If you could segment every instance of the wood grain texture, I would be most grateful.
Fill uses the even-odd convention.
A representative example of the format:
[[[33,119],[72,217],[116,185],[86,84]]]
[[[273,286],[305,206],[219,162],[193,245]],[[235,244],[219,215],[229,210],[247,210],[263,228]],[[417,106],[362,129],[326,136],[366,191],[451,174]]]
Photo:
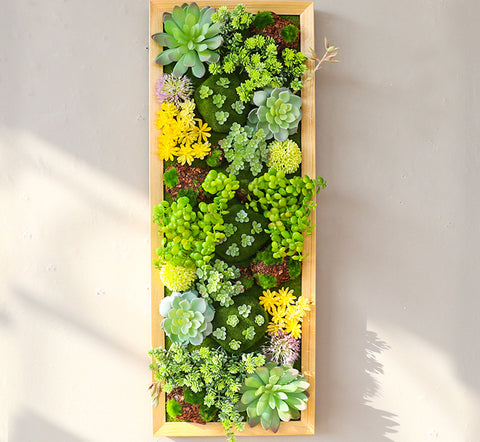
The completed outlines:
[[[308,255],[302,262],[302,294],[312,301],[312,309],[304,319],[302,343],[302,371],[310,384],[309,392],[310,396],[307,409],[301,415],[301,420],[287,423],[282,422],[276,435],[312,435],[315,430],[315,338],[316,254],[314,229],[313,234],[305,238],[304,251]],[[155,64],[155,59],[161,48],[152,41],[149,48],[150,68],[150,94],[149,133],[150,165],[149,169],[150,189],[150,212],[153,213],[154,206],[163,200],[163,164],[156,153],[158,132],[155,126],[155,120],[159,105],[155,98],[155,83],[162,72],[162,67]],[[242,2],[250,12],[273,9],[278,14],[300,15],[301,49],[306,54],[314,45],[314,6],[312,1],[278,1],[272,9],[272,3],[253,0],[247,0]],[[302,93],[302,174],[315,178],[315,81],[314,77],[305,83]],[[221,423],[210,423],[203,425],[188,423],[166,422],[164,394],[158,406],[153,408],[153,435],[158,436],[224,436],[224,430]],[[161,318],[158,307],[164,293],[158,270],[151,266],[151,302],[152,347],[164,346],[165,336],[160,326]],[[150,0],[150,35],[162,31],[162,12],[172,11],[173,7],[182,3],[177,0]],[[156,250],[161,244],[157,226],[151,222],[151,261],[157,257]],[[248,427],[237,435],[250,436],[272,436],[273,433],[265,431],[259,426],[252,428]],[[218,7],[223,6],[234,7],[239,3],[230,1],[196,1],[200,7],[209,6]],[[306,78],[313,68],[313,61],[309,61]],[[315,211],[310,216],[311,223],[315,224]]]

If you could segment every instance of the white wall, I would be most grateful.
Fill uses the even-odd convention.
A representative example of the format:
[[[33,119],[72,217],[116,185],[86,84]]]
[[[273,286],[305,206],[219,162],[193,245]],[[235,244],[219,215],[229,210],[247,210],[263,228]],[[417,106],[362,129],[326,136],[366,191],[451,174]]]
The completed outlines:
[[[476,0],[366,0],[362,1],[328,0],[316,3],[317,46],[320,50],[324,34],[341,49],[341,64],[327,66],[317,77],[318,170],[330,184],[319,200],[318,219],[317,436],[297,439],[327,442],[435,441],[456,442],[480,440],[479,279],[479,94],[480,54],[478,50],[480,5]],[[0,356],[0,440],[15,442],[136,442],[152,440],[148,382],[149,312],[148,175],[147,136],[148,14],[147,1],[16,0],[2,3],[0,18],[0,55],[1,239]]]

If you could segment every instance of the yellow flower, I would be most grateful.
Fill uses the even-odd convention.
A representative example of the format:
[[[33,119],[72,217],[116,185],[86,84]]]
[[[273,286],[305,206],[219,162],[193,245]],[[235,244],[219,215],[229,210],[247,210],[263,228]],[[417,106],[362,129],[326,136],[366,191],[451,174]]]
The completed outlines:
[[[277,324],[270,322],[267,327],[266,331],[268,332],[266,333],[272,334],[277,332],[283,329],[282,328],[282,327]]]
[[[272,316],[272,322],[282,327],[282,329],[285,325],[285,310],[282,308],[276,309],[278,308],[272,308],[271,312],[270,313]]]
[[[157,152],[161,160],[173,160],[174,155],[177,155],[178,149],[176,146],[176,142],[169,137],[162,134],[158,138],[158,148]]]
[[[273,294],[270,290],[267,290],[263,291],[263,296],[259,296],[259,301],[260,305],[262,305],[267,312],[271,314],[276,304],[276,292],[273,292]]]
[[[286,307],[290,305],[295,303],[296,298],[293,291],[287,287],[288,288],[283,288],[279,289],[277,297],[277,304]]]
[[[302,295],[298,298],[296,305],[297,304],[298,309],[299,309],[304,312],[310,311],[311,310],[310,305],[311,303],[309,299]]]
[[[301,335],[301,325],[299,322],[293,321],[287,321],[286,325],[285,326],[285,332],[290,334],[290,335],[296,339],[299,339]]]
[[[203,123],[201,119],[195,119],[198,123],[198,127],[193,128],[193,131],[198,138],[198,142],[207,142],[209,137],[212,135],[208,132],[211,130],[207,123]]]
[[[301,322],[305,313],[296,306],[288,306],[291,307],[287,309],[286,316],[286,320],[289,321],[294,321]]]
[[[194,152],[190,145],[182,145],[179,150],[178,149],[177,156],[178,156],[177,161],[182,164],[189,163],[187,164],[191,165],[194,159],[193,152]]]
[[[190,99],[191,100],[187,100],[181,104],[181,109],[180,114],[183,118],[184,115],[192,114],[193,115],[195,108],[195,103],[194,101]]]
[[[210,152],[210,143],[206,142],[208,143],[196,143],[192,145],[192,146],[194,153],[195,158],[202,159]]]

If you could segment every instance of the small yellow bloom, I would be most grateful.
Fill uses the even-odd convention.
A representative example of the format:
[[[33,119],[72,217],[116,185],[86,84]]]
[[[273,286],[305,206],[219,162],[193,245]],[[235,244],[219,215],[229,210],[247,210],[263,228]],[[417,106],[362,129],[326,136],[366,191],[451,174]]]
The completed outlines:
[[[299,339],[301,335],[301,325],[299,322],[293,321],[288,321],[286,324],[285,328],[285,332],[290,334],[290,335],[296,339]]]
[[[179,150],[178,149],[177,156],[178,156],[177,161],[183,165],[183,164],[187,163],[191,165],[194,159],[193,153],[194,153],[193,149],[188,145],[182,145]]]
[[[198,138],[199,143],[208,141],[208,138],[212,135],[208,132],[211,130],[207,123],[202,123],[204,122],[200,119],[195,119],[198,123],[198,127],[196,126],[193,130],[193,131]]]
[[[276,292],[273,292],[273,294],[270,290],[267,290],[263,291],[263,296],[259,296],[259,302],[264,308],[268,313],[272,314],[273,309],[276,305]]]
[[[294,321],[301,322],[305,313],[301,310],[295,306],[289,306],[291,307],[287,309],[286,315],[285,317],[287,321]]]
[[[267,327],[266,331],[268,332],[266,333],[272,334],[282,330],[282,327],[277,324],[270,322]]]
[[[297,303],[297,307],[304,312],[311,311],[310,305],[311,303],[309,299],[302,295],[298,298]]]
[[[181,109],[180,114],[181,116],[191,114],[193,115],[195,108],[195,103],[194,101],[190,99],[191,100],[187,100],[181,104]]]
[[[278,292],[277,299],[277,303],[282,306],[286,307],[290,305],[295,303],[296,298],[294,294],[293,290],[292,290],[288,288],[280,288]]]
[[[193,148],[195,158],[202,159],[210,152],[210,143],[198,143],[198,142],[192,145],[192,150]]]

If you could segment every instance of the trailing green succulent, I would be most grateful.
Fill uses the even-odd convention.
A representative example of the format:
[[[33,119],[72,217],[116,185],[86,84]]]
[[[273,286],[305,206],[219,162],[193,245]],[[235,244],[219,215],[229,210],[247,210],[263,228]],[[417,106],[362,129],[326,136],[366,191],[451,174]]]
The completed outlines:
[[[205,337],[209,335],[212,331],[212,322],[215,312],[205,299],[198,297],[198,293],[194,290],[190,290],[184,293],[174,292],[169,296],[163,298],[160,304],[160,313],[164,318],[161,325],[165,332],[173,342],[184,344],[200,345]]]
[[[305,410],[308,399],[306,391],[310,384],[306,380],[304,376],[290,366],[278,366],[274,363],[269,363],[256,369],[254,374],[248,377],[242,387],[242,397],[239,406],[239,410],[247,412],[248,423],[252,428],[260,423],[265,430],[270,429],[275,433],[277,432],[281,421],[286,422],[300,417],[300,411]]]
[[[178,343],[173,343],[168,350],[161,347],[152,349],[149,353],[153,360],[150,366],[155,381],[151,388],[153,402],[158,405],[159,396],[163,390],[167,393],[171,392],[175,387],[188,387],[194,392],[202,392],[204,396],[203,403],[206,407],[213,407],[219,410],[218,417],[222,423],[228,436],[232,436],[233,442],[233,429],[242,430],[244,426],[242,414],[238,410],[237,405],[240,399],[239,391],[247,375],[254,373],[256,368],[265,364],[265,356],[258,353],[251,353],[239,355],[230,355],[221,348],[210,349],[206,347],[190,350]]]
[[[233,174],[229,174],[228,176],[221,172],[217,172],[216,170],[210,170],[202,184],[203,189],[210,194],[218,195],[214,197],[214,204],[224,211],[227,209],[227,204],[235,195],[236,190],[239,188],[239,182]],[[222,230],[225,228],[222,224]]]
[[[227,136],[221,143],[221,147],[225,154],[226,160],[231,162],[226,171],[233,174],[237,174],[242,170],[247,169],[255,176],[261,172],[263,165],[267,159],[267,144],[265,140],[265,132],[261,130],[257,131],[250,127],[242,127],[237,123],[233,123]]]
[[[252,193],[250,207],[257,211],[262,208],[264,214],[269,220],[268,231],[272,240],[273,257],[277,259],[289,256],[296,260],[302,260],[304,256],[302,254],[305,235],[311,234],[313,229],[309,217],[311,212],[316,206],[314,199],[315,193],[326,187],[326,183],[320,176],[316,181],[306,176],[295,176],[291,178],[286,178],[284,172],[270,169],[267,173],[254,179],[247,188]]]
[[[264,246],[269,239],[268,233],[266,231],[268,224],[267,219],[259,213],[247,208],[241,204],[234,204],[229,209],[229,213],[224,216],[225,239],[216,246],[216,254],[229,263],[239,263],[248,259],[256,253],[260,248]]]
[[[202,201],[198,205],[198,209],[194,210],[188,197],[183,196],[172,202],[163,201],[154,208],[153,221],[160,226],[159,232],[164,234],[161,245],[157,250],[160,259],[154,263],[159,267],[166,261],[175,266],[191,267],[200,266],[211,259],[215,251],[215,246],[218,241],[224,238],[222,210],[215,202],[208,204]],[[218,202],[223,201],[223,197],[219,197]]]
[[[153,41],[166,48],[157,57],[155,61],[161,65],[167,65],[175,63],[172,73],[177,76],[184,75],[190,67],[194,76],[199,78],[203,77],[206,71],[204,63],[216,63],[219,59],[219,54],[215,51],[221,44],[223,40],[219,34],[221,27],[221,23],[213,23],[211,19],[216,9],[212,7],[205,7],[201,11],[196,3],[187,4],[185,3],[181,6],[175,6],[172,13],[165,13],[163,18],[165,31],[152,35]]]
[[[264,90],[255,92],[253,99],[254,104],[259,107],[253,109],[249,114],[249,123],[257,130],[262,129],[265,134],[266,139],[274,138],[279,141],[285,141],[289,135],[296,133],[302,116],[301,105],[301,97],[295,95],[287,88],[268,88]]]
[[[259,346],[265,335],[268,321],[268,316],[263,307],[259,304],[258,299],[262,292],[258,285],[233,298],[234,303],[226,307],[216,307],[215,317],[212,323],[213,327],[212,339],[216,340],[227,352],[237,354],[254,349]],[[257,317],[262,316],[264,320],[262,323]]]
[[[241,276],[239,269],[234,266],[229,266],[224,262],[217,259],[213,265],[209,264],[205,264],[197,269],[197,275],[199,279],[196,285],[196,287],[201,296],[208,301],[217,302],[222,306],[228,306],[234,303],[233,298],[241,293],[245,291],[243,284],[239,280]]]

